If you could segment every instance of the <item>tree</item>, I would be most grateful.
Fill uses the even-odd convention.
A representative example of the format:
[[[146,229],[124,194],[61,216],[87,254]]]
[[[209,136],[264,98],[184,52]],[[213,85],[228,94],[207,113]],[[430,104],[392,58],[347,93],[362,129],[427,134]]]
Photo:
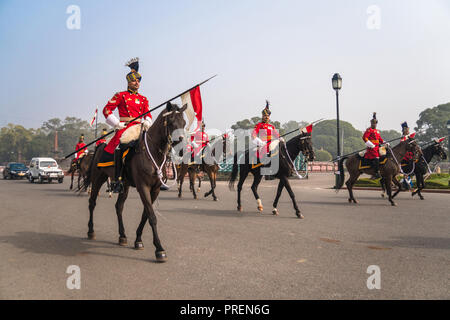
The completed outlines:
[[[450,118],[450,101],[449,103],[443,104],[437,106],[432,108],[428,108],[419,114],[419,120],[417,120],[417,126],[413,129],[418,133],[416,138],[422,142],[426,142],[430,141],[435,138],[443,137],[447,135],[446,123]]]
[[[328,151],[324,150],[318,150],[316,151],[315,152],[315,160],[318,161],[330,161],[332,160],[332,156]]]

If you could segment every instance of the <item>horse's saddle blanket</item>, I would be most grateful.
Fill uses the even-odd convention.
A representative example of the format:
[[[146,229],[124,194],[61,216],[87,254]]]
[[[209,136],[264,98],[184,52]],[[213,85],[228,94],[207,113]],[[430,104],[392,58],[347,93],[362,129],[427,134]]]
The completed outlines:
[[[97,165],[97,167],[110,167],[114,166],[114,155],[107,152],[103,152],[101,156],[100,160]],[[123,152],[122,157],[123,161],[124,161],[130,150],[130,147],[129,147]]]
[[[371,167],[372,165],[372,159],[367,159],[363,157],[362,158],[360,154],[359,156],[359,169],[367,169]],[[384,165],[386,162],[387,161],[387,157],[385,156],[381,156],[380,159],[380,165]]]

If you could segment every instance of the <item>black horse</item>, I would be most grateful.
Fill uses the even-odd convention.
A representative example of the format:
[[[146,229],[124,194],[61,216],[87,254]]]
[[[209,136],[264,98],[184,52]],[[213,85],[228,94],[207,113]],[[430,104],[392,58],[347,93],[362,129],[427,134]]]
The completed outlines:
[[[155,254],[157,261],[162,262],[167,261],[167,255],[161,244],[157,230],[157,219],[153,205],[159,194],[163,178],[161,170],[164,165],[169,147],[181,142],[183,137],[176,141],[172,141],[172,133],[176,130],[182,130],[186,124],[183,116],[186,106],[180,108],[175,104],[168,102],[166,108],[159,115],[148,131],[143,131],[134,147],[130,147],[129,152],[125,160],[123,179],[124,191],[119,194],[115,207],[119,226],[119,245],[126,246],[127,242],[122,216],[124,204],[128,196],[130,186],[136,187],[144,207],[140,223],[136,233],[135,248],[139,250],[143,248],[142,235],[143,228],[148,220],[152,229],[153,235],[153,243],[156,249]],[[95,237],[93,220],[97,197],[101,186],[110,178],[114,178],[114,167],[97,167],[105,148],[100,145],[92,162],[85,185],[89,185],[92,181],[92,189],[89,200],[89,208],[90,216],[88,224],[88,238],[94,241]]]
[[[295,199],[295,195],[289,183],[288,177],[292,175],[294,171],[293,162],[301,151],[310,162],[314,159],[314,153],[312,145],[311,133],[302,132],[302,133],[293,138],[286,143],[281,142],[278,146],[279,156],[279,170],[270,177],[280,179],[278,186],[276,198],[273,203],[273,207],[272,214],[278,215],[277,205],[283,189],[285,187],[291,198],[297,217],[301,219],[305,217],[300,212]],[[237,177],[239,168],[238,196],[237,201],[237,210],[242,212],[241,197],[242,185],[250,172],[254,175],[254,180],[251,188],[257,202],[257,207],[259,211],[263,211],[262,203],[257,192],[258,186],[262,179],[261,170],[261,165],[255,165],[250,162],[250,151],[248,150],[240,154],[245,157],[245,163],[238,164],[238,152],[234,156],[233,167],[229,182],[230,191],[234,189],[234,183]]]
[[[434,156],[439,156],[441,160],[446,160],[447,156],[440,142],[435,141],[433,144],[427,147],[422,150],[423,156],[419,156],[418,159],[412,160],[405,164],[402,169],[406,172],[413,170],[413,173],[416,177],[417,190],[412,192],[412,196],[418,194],[421,200],[425,200],[420,191],[425,188],[425,180],[424,176],[429,172],[429,165],[428,165]],[[398,190],[392,195],[393,199],[402,189],[398,187]],[[383,189],[383,195],[385,190],[384,183],[380,183]]]

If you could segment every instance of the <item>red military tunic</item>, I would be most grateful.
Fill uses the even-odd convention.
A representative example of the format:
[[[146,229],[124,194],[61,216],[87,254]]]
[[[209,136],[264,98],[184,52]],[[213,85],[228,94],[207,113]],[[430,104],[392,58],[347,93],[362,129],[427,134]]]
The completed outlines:
[[[261,151],[268,153],[271,141],[272,141],[279,138],[279,134],[275,127],[272,124],[261,122],[255,126],[253,131],[252,134],[252,138],[255,139],[256,137],[260,138],[263,142],[267,142],[266,146]],[[257,150],[257,156],[259,159],[260,155],[259,150]]]
[[[201,150],[203,148],[209,143],[209,137],[207,133],[203,131],[199,130],[200,131],[196,131],[194,135],[191,136],[191,141],[194,141],[198,146],[199,147],[195,148],[188,146],[188,152],[194,151],[194,155],[197,155]]]
[[[370,128],[368,128],[365,132],[363,136],[363,140],[364,142],[371,141],[375,146],[374,148],[370,148],[368,147],[364,157],[367,159],[372,159],[379,158],[379,148],[380,144],[383,144],[384,142],[380,135],[379,130]]]
[[[117,107],[121,122],[128,122],[130,118],[134,118],[139,116],[149,111],[149,105],[148,101],[146,97],[137,93],[132,93],[129,91],[123,91],[115,94],[111,100],[110,99],[102,111],[106,119]],[[129,127],[140,123],[140,121],[136,121],[131,123],[128,123],[127,127],[116,132],[114,136],[105,148],[105,151],[112,154],[120,142],[120,138],[124,131]],[[152,118],[150,112],[146,117]]]
[[[82,148],[84,149],[82,149],[76,153],[76,159],[80,159],[79,158],[85,151],[87,149],[82,147],[85,147],[86,145],[85,143],[81,142],[77,143],[77,144],[75,148],[75,150],[80,150],[78,149]]]
[[[106,143],[106,139],[101,139],[96,142],[96,146],[98,146],[103,143]]]

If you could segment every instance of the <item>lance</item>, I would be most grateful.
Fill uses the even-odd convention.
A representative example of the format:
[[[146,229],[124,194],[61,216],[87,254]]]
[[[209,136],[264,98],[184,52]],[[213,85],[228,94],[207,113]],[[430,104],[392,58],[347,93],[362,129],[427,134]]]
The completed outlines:
[[[366,147],[365,149],[363,149],[356,151],[353,152],[336,158],[332,159],[332,162],[335,162],[341,159],[341,158],[345,158],[352,155],[363,151],[367,149]],[[403,138],[403,136],[401,137],[397,137],[399,138],[392,139],[386,142],[384,142],[384,144],[392,142],[399,140]],[[413,134],[408,135],[410,136]]]
[[[300,131],[305,128],[309,126],[320,122],[324,120],[323,118],[318,120],[317,120],[309,124],[305,127],[303,128],[299,128],[284,134],[279,137],[283,137],[295,132],[298,130],[300,130]]]
[[[189,89],[181,93],[166,101],[146,112],[128,122],[132,122],[137,120],[156,110],[161,107],[165,105],[169,102],[176,99],[184,94],[189,92],[195,88],[207,82],[217,76],[217,74],[195,85]],[[104,138],[115,132],[115,128],[113,130],[89,143],[85,146],[71,153],[64,157],[64,160],[81,150],[84,149],[93,144],[99,140]]]

